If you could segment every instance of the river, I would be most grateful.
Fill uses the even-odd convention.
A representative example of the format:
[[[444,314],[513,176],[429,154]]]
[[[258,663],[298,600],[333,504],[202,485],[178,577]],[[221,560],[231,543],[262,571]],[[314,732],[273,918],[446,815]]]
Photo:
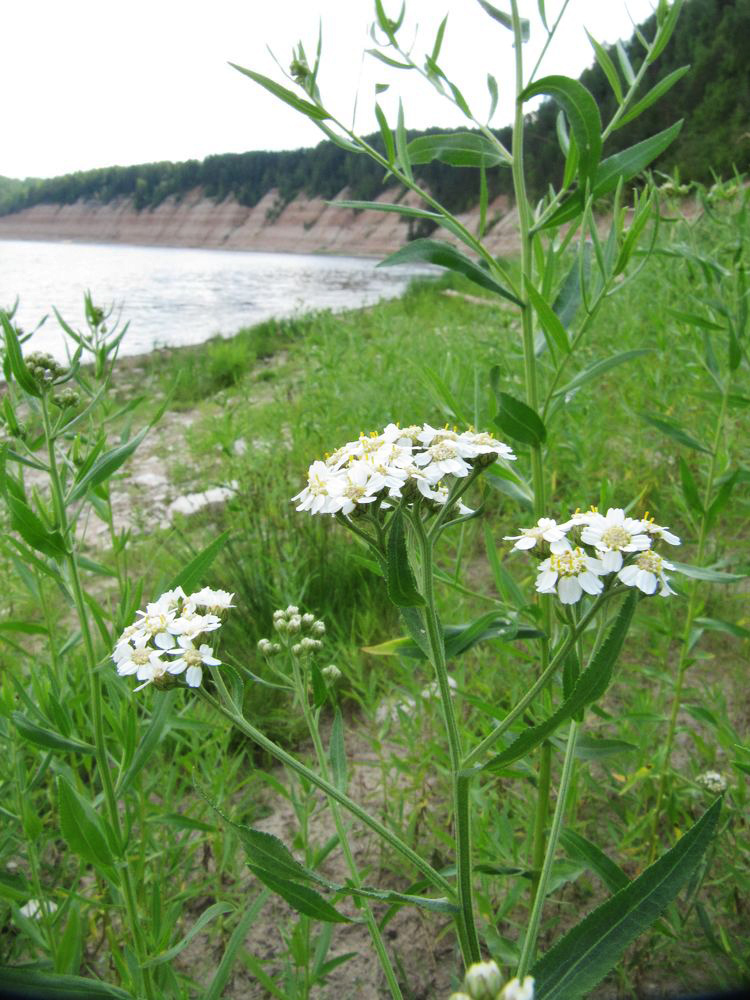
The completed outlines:
[[[45,350],[62,360],[66,355],[66,341],[52,310],[53,305],[74,329],[84,328],[83,294],[88,288],[96,305],[114,308],[113,317],[130,324],[121,346],[121,354],[144,354],[155,347],[197,344],[218,334],[226,336],[268,318],[312,310],[355,308],[400,295],[414,275],[435,273],[426,267],[377,268],[375,260],[349,257],[54,242],[0,241],[0,308],[9,309],[19,299],[15,322],[26,331],[36,330],[25,349]]]

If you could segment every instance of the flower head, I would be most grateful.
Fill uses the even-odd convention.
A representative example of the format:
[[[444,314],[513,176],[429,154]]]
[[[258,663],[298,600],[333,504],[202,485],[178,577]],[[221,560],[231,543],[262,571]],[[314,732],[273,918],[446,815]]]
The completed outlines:
[[[654,594],[659,586],[660,596],[669,596],[675,593],[670,587],[664,569],[675,570],[674,566],[665,560],[655,551],[648,549],[640,554],[634,563],[624,566],[617,575],[621,582],[627,586],[635,586],[645,594],[650,595]]]
[[[714,794],[721,794],[727,790],[727,783],[726,779],[723,775],[716,771],[708,770],[697,777],[696,781],[708,791]]]
[[[498,994],[503,985],[502,976],[498,967],[494,961],[483,961],[471,965],[466,972],[464,982],[464,988],[473,1000],[496,1000]]]
[[[560,601],[564,604],[578,603],[584,592],[592,595],[597,595],[602,592],[604,585],[600,578],[605,572],[603,564],[598,560],[586,554],[581,547],[553,554],[540,564],[536,585],[537,592],[547,594],[557,591]]]
[[[645,522],[625,516],[624,510],[620,508],[609,508],[606,515],[595,513],[589,518],[581,533],[581,540],[596,549],[607,572],[616,572],[623,567],[623,553],[641,551],[650,548],[651,542],[645,531]]]
[[[556,521],[550,518],[543,517],[539,519],[536,525],[529,528],[521,529],[520,534],[513,536],[504,536],[504,540],[512,540],[516,543],[512,548],[520,550],[530,549],[542,542],[548,542],[553,553],[559,553],[571,548],[570,544],[567,540],[564,526],[558,525]]]

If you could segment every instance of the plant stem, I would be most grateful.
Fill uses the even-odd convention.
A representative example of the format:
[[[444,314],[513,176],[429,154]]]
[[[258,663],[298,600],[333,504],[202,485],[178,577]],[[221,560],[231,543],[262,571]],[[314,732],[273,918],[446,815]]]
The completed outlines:
[[[197,689],[202,698],[277,760],[313,784],[355,816],[410,862],[432,885],[446,893],[451,898],[456,893],[451,883],[396,835],[328,781],[318,775],[280,747],[244,718],[239,711],[228,708],[210,695],[202,687]],[[212,673],[215,679],[219,678],[218,669]]]
[[[456,833],[456,854],[458,901],[461,908],[461,921],[465,934],[465,946],[469,951],[463,955],[466,966],[481,959],[478,937],[474,920],[471,851],[471,830],[468,797],[469,776],[460,774],[462,767],[462,746],[454,710],[446,663],[444,643],[435,605],[433,566],[433,543],[427,535],[418,512],[411,518],[420,547],[422,566],[422,595],[426,603],[421,610],[430,651],[430,659],[435,672],[442,704],[451,765],[452,792]]]
[[[46,397],[42,395],[41,405],[48,453],[50,483],[53,506],[59,529],[67,545],[67,561],[71,587],[81,630],[87,662],[96,762],[103,788],[109,821],[119,849],[124,852],[124,839],[106,746],[103,721],[101,684],[97,670],[98,664],[86,608],[85,598],[78,567],[73,527],[68,521]],[[137,906],[136,897],[129,867],[125,864],[113,867],[118,876],[137,957],[143,980],[143,987],[149,1000],[155,996],[151,970],[142,968],[147,952]]]
[[[541,916],[560,832],[565,812],[567,797],[573,770],[575,748],[579,723],[571,721],[568,739],[555,810],[540,878],[534,899],[531,913],[523,945],[517,975],[521,982],[526,975],[534,958]]]

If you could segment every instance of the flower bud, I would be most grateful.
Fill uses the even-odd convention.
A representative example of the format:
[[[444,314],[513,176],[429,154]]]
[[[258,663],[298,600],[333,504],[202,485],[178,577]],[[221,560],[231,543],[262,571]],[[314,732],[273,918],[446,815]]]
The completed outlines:
[[[286,613],[287,617],[290,617],[299,615],[299,608],[293,605],[289,605],[286,609]]]
[[[315,615],[307,613],[302,616],[302,625],[306,628],[312,626],[315,621]]]
[[[315,650],[319,648],[321,644],[316,640],[309,637],[306,637],[301,640],[300,645],[302,649],[306,652],[310,652]]]
[[[321,620],[317,620],[312,624],[312,629],[313,634],[321,636],[325,634],[326,630],[325,623]]]
[[[282,619],[286,619],[286,613],[283,609],[278,609],[273,612],[273,617],[272,615],[274,621]]]
[[[285,618],[274,618],[273,622],[273,626],[276,631],[283,633],[288,632],[288,623]]]
[[[287,621],[287,631],[290,633],[297,633],[301,630],[302,622],[301,618],[298,614],[293,614]]]
[[[463,992],[455,992],[450,995],[449,1000],[471,1000],[471,997],[467,994]]]
[[[293,655],[298,657],[302,655],[305,651],[301,643],[297,643],[292,646],[291,651]]]
[[[322,669],[321,673],[328,682],[334,684],[338,682],[341,678],[343,676],[341,671],[335,664],[330,664]]]
[[[270,655],[273,645],[267,638],[263,638],[258,641],[257,647],[258,651],[263,655]]]
[[[534,978],[530,976],[526,976],[522,983],[515,977],[507,983],[499,995],[499,1000],[534,1000]]]
[[[464,982],[464,988],[473,1000],[495,1000],[503,984],[501,973],[495,961],[473,963],[466,972]]]

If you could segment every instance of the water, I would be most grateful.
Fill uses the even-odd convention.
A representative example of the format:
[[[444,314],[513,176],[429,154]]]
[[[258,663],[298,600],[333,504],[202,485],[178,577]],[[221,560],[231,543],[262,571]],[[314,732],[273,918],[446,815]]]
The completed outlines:
[[[113,245],[17,241],[0,241],[0,307],[8,309],[19,296],[16,323],[28,332],[45,316],[49,317],[23,349],[44,350],[63,360],[67,342],[52,312],[53,304],[72,328],[83,328],[83,292],[89,288],[96,306],[115,304],[115,314],[131,322],[121,346],[121,354],[147,353],[156,346],[197,344],[217,334],[227,335],[274,316],[288,316],[304,310],[356,308],[402,294],[412,276],[434,272],[426,267],[376,269],[376,260],[347,257]]]

